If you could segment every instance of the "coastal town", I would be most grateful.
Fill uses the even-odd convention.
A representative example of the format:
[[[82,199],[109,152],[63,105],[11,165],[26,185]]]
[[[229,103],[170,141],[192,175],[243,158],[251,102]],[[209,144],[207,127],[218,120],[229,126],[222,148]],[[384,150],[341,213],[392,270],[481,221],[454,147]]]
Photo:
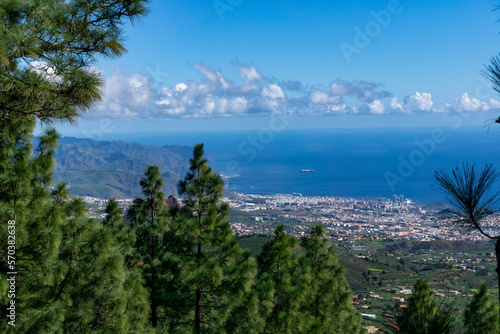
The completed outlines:
[[[311,197],[298,194],[282,195],[256,195],[236,194],[223,199],[235,210],[242,211],[250,215],[251,222],[247,223],[231,221],[235,234],[242,235],[263,233],[270,234],[275,226],[280,223],[285,224],[288,232],[297,237],[304,235],[311,224],[320,222],[325,225],[330,238],[339,240],[381,239],[404,240],[481,240],[485,239],[478,233],[464,233],[462,229],[448,228],[455,219],[449,212],[449,207],[442,204],[422,206],[415,203],[410,199],[405,199],[403,195],[394,195],[392,199],[379,198],[373,199],[363,199],[317,196]],[[499,216],[490,216],[484,222],[485,229],[494,234],[497,230]]]
[[[367,239],[416,240],[424,241],[433,240],[485,240],[479,233],[465,231],[452,224],[455,219],[446,205],[419,205],[401,195],[395,195],[391,198],[362,199],[322,196],[303,196],[297,193],[269,195],[229,193],[222,200],[231,207],[230,221],[234,234],[238,236],[253,235],[272,235],[277,224],[284,224],[288,233],[297,237],[305,235],[312,224],[321,223],[325,225],[329,238],[341,241],[351,241]],[[104,209],[108,200],[85,196],[83,200],[89,204],[89,214],[97,218],[103,218]],[[494,234],[500,231],[498,224],[500,217],[494,215],[487,218],[483,223],[485,230]],[[134,199],[119,199],[118,202],[125,212]],[[167,200],[167,206],[182,205],[182,200],[171,196]]]

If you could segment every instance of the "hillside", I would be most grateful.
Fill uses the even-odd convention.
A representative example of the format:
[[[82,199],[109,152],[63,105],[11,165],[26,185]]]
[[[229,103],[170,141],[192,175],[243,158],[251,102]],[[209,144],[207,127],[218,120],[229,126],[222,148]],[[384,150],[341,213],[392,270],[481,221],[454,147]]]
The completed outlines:
[[[99,141],[69,137],[65,137],[59,140],[59,147],[56,151],[56,162],[54,173],[56,181],[69,184],[71,195],[86,195],[103,198],[111,197],[120,198],[141,197],[139,181],[148,165],[157,165],[160,169],[165,180],[164,193],[177,195],[177,182],[187,172],[189,159],[192,154],[192,148],[184,146],[170,145],[159,147],[124,141]]]
[[[392,252],[398,250],[403,250],[416,252],[422,250],[431,250],[470,249],[475,247],[476,243],[469,241],[457,241],[437,240],[432,241],[404,241],[400,243],[396,243],[389,245],[384,249],[388,252]]]

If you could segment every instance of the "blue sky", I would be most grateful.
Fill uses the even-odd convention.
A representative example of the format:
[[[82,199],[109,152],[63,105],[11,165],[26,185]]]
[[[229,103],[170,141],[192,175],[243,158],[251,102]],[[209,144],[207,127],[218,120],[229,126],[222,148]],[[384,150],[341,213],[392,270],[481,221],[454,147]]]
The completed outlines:
[[[190,0],[178,1],[152,0],[150,14],[140,23],[125,29],[128,53],[119,59],[101,60],[95,64],[103,73],[107,82],[102,103],[79,121],[78,127],[59,126],[63,134],[80,136],[93,131],[136,132],[256,129],[267,125],[276,117],[286,117],[290,128],[324,128],[436,126],[449,123],[447,115],[458,113],[471,125],[483,125],[500,114],[500,96],[492,91],[480,71],[490,58],[500,52],[500,11],[493,11],[496,1],[394,1],[330,1]]]

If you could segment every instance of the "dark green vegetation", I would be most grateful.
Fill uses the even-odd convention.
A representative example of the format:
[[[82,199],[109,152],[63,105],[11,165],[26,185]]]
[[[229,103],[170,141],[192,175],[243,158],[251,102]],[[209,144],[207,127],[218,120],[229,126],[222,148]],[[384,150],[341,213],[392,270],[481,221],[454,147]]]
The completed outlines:
[[[301,257],[292,252],[297,241],[284,233],[282,226],[266,245],[258,266],[250,251],[242,250],[228,223],[228,205],[220,202],[224,182],[208,167],[202,143],[195,146],[188,173],[178,186],[185,202],[182,207],[166,208],[164,182],[159,166],[148,165],[139,183],[142,193],[134,202],[127,215],[130,224],[125,224],[117,202],[111,199],[107,205],[105,218],[100,221],[85,216],[86,204],[79,198],[70,198],[65,184],[59,182],[51,188],[58,135],[53,128],[47,127],[34,149],[32,137],[36,122],[73,122],[99,100],[103,82],[101,74],[89,67],[97,57],[120,56],[125,50],[121,43],[124,19],[136,20],[146,13],[146,0],[108,1],[53,0],[19,1],[0,2],[0,129],[0,222],[0,240],[9,240],[0,250],[0,305],[3,332],[28,333],[306,333],[339,332],[346,328],[354,334],[360,331],[360,317],[352,307],[350,290],[320,226],[311,237],[302,241],[307,252]],[[61,165],[81,171],[97,169],[136,169],[166,153],[164,149],[153,149],[140,160],[130,157],[145,147],[131,147],[123,152],[115,143],[89,143],[101,149],[82,153],[63,140]],[[110,179],[107,190],[117,188]],[[96,172],[92,176],[104,178],[104,174]],[[174,148],[180,158],[182,148]],[[315,284],[305,284],[315,277]]]
[[[260,254],[265,243],[269,241],[271,237],[267,235],[256,235],[258,236],[252,235],[254,236],[247,236],[239,237],[239,241],[242,248],[244,248],[248,249],[252,252],[252,256],[256,258]]]
[[[415,284],[413,288],[413,293],[408,299],[408,306],[396,314],[396,323],[401,333],[416,334],[449,334],[457,332],[459,325],[456,317],[455,310],[450,307],[443,305],[439,306],[435,300],[434,293],[429,287],[425,280],[419,279]]]
[[[140,183],[143,196],[135,200],[127,215],[130,225],[124,224],[122,213],[116,201],[112,198],[105,208],[106,218],[101,222],[85,217],[85,204],[78,198],[70,200],[64,185],[60,184],[49,194],[49,187],[57,134],[53,129],[41,138],[36,155],[32,159],[24,175],[34,192],[25,192],[23,187],[2,202],[3,218],[16,220],[21,258],[10,270],[19,270],[15,299],[17,310],[16,331],[29,332],[54,331],[78,333],[95,332],[124,333],[128,332],[189,333],[328,333],[336,331],[360,332],[360,315],[352,306],[352,293],[322,226],[314,226],[309,237],[302,238],[300,252],[297,240],[285,234],[283,226],[278,226],[275,236],[266,242],[257,262],[251,256],[251,250],[243,251],[228,225],[228,205],[219,201],[223,191],[223,181],[208,167],[201,143],[195,146],[189,173],[178,185],[185,200],[182,207],[166,208],[163,181],[158,166],[148,166]],[[9,286],[3,285],[1,297],[4,311],[12,299],[7,292]],[[28,140],[19,153],[29,159],[31,145]]]
[[[494,235],[486,228],[485,223],[486,219],[496,213],[500,199],[499,193],[493,191],[493,187],[496,181],[500,178],[500,174],[492,164],[486,164],[482,169],[473,164],[463,163],[458,165],[449,173],[443,170],[435,172],[435,178],[438,190],[442,191],[446,195],[448,200],[455,210],[451,215],[455,226],[463,231],[477,231],[487,238],[491,240],[495,241],[495,252],[497,263],[495,270],[497,274],[497,285],[500,290],[500,235]]]
[[[143,198],[136,199],[128,214],[136,239],[137,254],[149,294],[150,318],[151,330],[172,333],[325,333],[346,329],[352,333],[360,332],[360,316],[353,308],[351,291],[336,258],[335,250],[328,244],[323,226],[316,226],[311,236],[302,240],[303,255],[296,255],[297,240],[285,234],[282,226],[277,228],[275,236],[265,243],[257,264],[250,251],[244,251],[232,233],[228,220],[228,205],[219,201],[223,191],[223,181],[207,164],[202,145],[198,143],[194,148],[194,155],[190,162],[190,171],[179,184],[180,192],[184,197],[183,207],[165,208],[165,196],[161,189],[163,183],[157,167],[149,166],[141,183]]]
[[[121,55],[125,50],[121,44],[122,26],[126,21],[138,19],[146,13],[145,0],[119,1],[57,1],[53,0],[31,1],[15,1],[0,1],[0,168],[0,240],[5,241],[0,251],[0,298],[2,322],[2,331],[16,333],[121,333],[138,331],[146,326],[149,307],[142,277],[137,268],[138,263],[128,256],[132,237],[119,221],[109,225],[87,218],[85,203],[79,198],[69,199],[65,185],[59,183],[51,189],[55,150],[59,138],[55,130],[48,128],[41,137],[35,150],[31,141],[36,122],[73,121],[99,100],[103,81],[101,74],[89,67],[96,57],[112,57]]]
[[[158,271],[168,278],[162,286],[163,290],[161,304],[164,315],[163,327],[170,333],[183,333],[187,332],[202,333],[218,332],[225,328],[235,309],[242,305],[243,296],[250,291],[255,270],[255,261],[250,258],[250,252],[243,252],[232,234],[227,218],[228,205],[219,201],[223,191],[223,183],[219,175],[213,172],[207,164],[202,144],[197,144],[194,148],[194,155],[190,162],[190,170],[184,179],[179,184],[180,191],[184,198],[184,206],[170,211],[172,218],[169,232],[164,236],[162,254],[164,267]]]
[[[463,311],[471,299],[472,291],[478,288],[483,283],[487,283],[492,290],[493,295],[497,296],[496,278],[492,271],[496,266],[496,260],[491,250],[492,242],[460,242],[440,241],[422,242],[371,240],[363,240],[352,244],[338,244],[339,260],[346,271],[346,277],[354,291],[365,296],[366,300],[360,298],[358,308],[365,313],[377,314],[377,318],[383,318],[387,310],[392,310],[397,303],[391,299],[395,296],[405,298],[407,295],[395,295],[391,293],[391,288],[402,289],[410,289],[419,278],[427,281],[430,287],[440,293],[436,297],[439,303],[452,303]]]
[[[410,295],[400,294],[395,294],[390,290],[412,289],[416,281],[421,279],[427,282],[430,288],[436,291],[435,297],[437,304],[453,305],[460,313],[464,312],[473,299],[474,293],[479,291],[479,287],[485,282],[490,289],[490,293],[496,298],[498,291],[496,287],[496,276],[493,272],[496,266],[495,256],[492,252],[493,242],[451,241],[440,240],[432,241],[360,240],[354,243],[336,243],[339,263],[345,270],[345,276],[354,292],[359,298],[355,299],[356,307],[360,312],[376,315],[376,320],[391,324],[392,319],[385,316],[386,314],[393,315],[399,310],[399,303],[391,298],[398,297],[406,299]],[[270,238],[266,236],[239,237],[241,247],[250,249],[256,255],[260,254],[263,245]],[[373,325],[382,329],[386,327],[372,321],[363,320],[363,326]]]
[[[408,297],[406,305],[402,308],[395,307],[395,316],[385,322],[381,322],[385,328],[385,333],[430,334],[457,334],[461,333],[466,334],[495,334],[499,332],[498,319],[498,313],[494,304],[491,300],[488,289],[484,283],[475,294],[463,313],[454,303],[439,303],[436,299],[437,293],[430,289],[429,285],[423,280],[419,279],[413,286],[413,293]]]
[[[486,333],[498,333],[499,331],[498,315],[495,304],[491,300],[489,297],[489,292],[486,284],[482,284],[479,290],[475,294],[473,299],[464,312],[464,325],[467,329],[467,333],[473,334]]]
[[[481,282],[487,282],[494,287],[495,277],[490,270],[495,268],[496,262],[491,250],[491,242],[467,242],[433,241],[425,242],[369,240],[365,241],[359,241],[353,244],[338,244],[340,262],[346,267],[348,279],[353,278],[350,282],[354,289],[362,290],[377,287],[402,286],[412,286],[417,278],[422,278],[429,282],[432,286],[441,289],[468,289],[477,288]]]
[[[404,286],[411,287],[418,278],[422,278],[434,287],[441,289],[464,289],[469,291],[480,286],[481,282],[488,282],[492,288],[496,284],[495,277],[490,270],[495,268],[496,262],[494,255],[491,251],[492,243],[484,241],[480,242],[464,241],[404,241],[382,240],[360,240],[354,243],[336,243],[339,261],[346,271],[346,277],[354,291],[384,288],[392,286]],[[250,249],[253,254],[259,254],[263,244],[270,238],[266,236],[239,237],[242,247]]]
[[[185,202],[181,208],[165,208],[164,181],[159,166],[146,166],[144,177],[140,178],[141,197],[136,199],[127,215],[130,225],[125,223],[116,201],[110,200],[106,208],[106,217],[101,222],[85,216],[86,205],[80,198],[70,198],[65,185],[60,182],[52,187],[55,151],[59,134],[49,127],[40,138],[37,145],[32,144],[32,135],[36,122],[74,121],[99,100],[103,81],[101,75],[89,67],[96,58],[119,56],[125,51],[121,43],[123,21],[137,19],[146,13],[146,0],[100,1],[59,0],[21,1],[0,2],[0,86],[0,222],[0,240],[9,240],[0,250],[0,306],[2,319],[10,321],[3,330],[12,333],[244,333],[360,333],[360,316],[351,305],[351,293],[335,251],[327,240],[322,226],[314,225],[307,236],[299,241],[286,234],[284,226],[278,226],[273,237],[264,244],[257,261],[240,247],[229,226],[227,205],[220,202],[223,187],[221,179],[207,164],[202,145],[195,146],[188,173],[179,185]],[[113,168],[139,168],[142,164],[118,152],[83,156],[81,163],[67,158],[67,166],[84,168],[85,164]],[[476,301],[468,310],[472,317],[490,319],[488,303],[481,288]],[[392,264],[372,261],[369,256],[362,260],[370,262],[369,276],[383,275]],[[400,263],[403,271],[419,271],[405,263]],[[375,279],[364,277],[370,287]],[[421,303],[414,303],[417,312]]]
[[[69,192],[73,195],[86,195],[101,198],[113,197],[118,198],[132,198],[141,196],[139,181],[148,164],[158,166],[165,181],[164,191],[177,195],[177,183],[188,169],[188,160],[192,152],[191,148],[183,146],[174,146],[166,145],[162,147],[157,147],[130,142],[116,141],[97,141],[90,139],[82,139],[65,137],[58,141],[59,146],[56,150],[54,176],[55,180],[70,184]]]

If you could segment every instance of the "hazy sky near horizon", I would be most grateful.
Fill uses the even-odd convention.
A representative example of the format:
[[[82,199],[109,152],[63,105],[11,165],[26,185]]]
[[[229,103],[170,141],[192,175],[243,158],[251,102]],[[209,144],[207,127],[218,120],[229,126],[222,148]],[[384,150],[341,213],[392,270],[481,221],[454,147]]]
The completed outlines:
[[[289,128],[403,127],[453,125],[453,115],[457,112],[467,125],[482,125],[500,115],[500,96],[491,90],[489,82],[479,73],[492,57],[500,52],[500,11],[494,11],[497,1],[443,1],[390,0],[326,1],[196,0],[152,0],[149,15],[133,27],[127,26],[125,45],[129,52],[119,59],[101,60],[95,64],[104,74],[107,82],[103,100],[95,110],[87,113],[76,127],[64,126],[58,127],[63,134],[78,135],[85,131],[139,132],[255,129],[271,126],[285,117]]]

